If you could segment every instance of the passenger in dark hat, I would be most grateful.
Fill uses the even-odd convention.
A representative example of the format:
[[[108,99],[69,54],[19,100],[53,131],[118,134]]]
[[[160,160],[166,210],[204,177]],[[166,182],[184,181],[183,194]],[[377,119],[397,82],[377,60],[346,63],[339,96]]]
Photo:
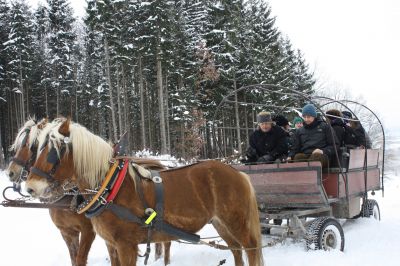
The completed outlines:
[[[317,116],[316,107],[312,104],[308,104],[303,107],[302,114],[304,121],[304,126],[296,130],[295,134],[294,143],[289,153],[288,159],[296,161],[302,161],[306,160],[315,161],[320,161],[324,168],[329,166],[330,161],[334,158],[335,150],[334,145],[338,149],[339,147],[337,138],[335,134],[327,123]]]
[[[276,125],[280,126],[281,128],[285,130],[289,130],[290,128],[290,126],[288,120],[282,115],[278,115],[273,118],[273,121],[275,121]]]
[[[370,149],[372,145],[369,137],[365,130],[358,119],[353,119],[353,116],[351,112],[344,110],[346,111],[342,111],[343,117],[344,117],[344,121],[348,127],[349,126],[353,130],[355,135],[355,140],[353,141],[350,139],[349,141],[348,139],[346,144],[355,145],[355,146],[364,148],[365,147],[369,149]]]
[[[288,146],[288,150],[290,149],[293,144],[293,138],[294,132],[290,126],[288,121],[287,118],[282,115],[276,115],[273,119],[276,123],[276,125],[280,126],[284,131],[286,135],[286,141]],[[285,158],[284,158],[285,160],[287,159]],[[287,157],[287,154],[286,155]]]
[[[334,130],[339,142],[340,146],[344,146],[345,142],[345,136],[346,132],[345,127],[346,126],[342,118],[342,114],[339,110],[335,109],[331,109],[326,112],[326,115],[327,121],[331,126]]]
[[[262,111],[257,115],[258,129],[251,134],[249,142],[250,145],[246,153],[247,158],[246,162],[259,162],[270,163],[276,160],[286,156],[288,150],[285,131],[280,127],[276,125],[272,118],[270,112]]]

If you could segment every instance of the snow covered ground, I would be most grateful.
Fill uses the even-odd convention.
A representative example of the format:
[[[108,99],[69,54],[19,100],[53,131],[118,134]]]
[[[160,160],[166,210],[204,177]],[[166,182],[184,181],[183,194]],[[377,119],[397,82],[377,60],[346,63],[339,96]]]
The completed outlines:
[[[380,205],[382,218],[380,222],[372,219],[362,218],[350,221],[342,221],[345,234],[345,252],[306,251],[304,242],[294,242],[290,240],[272,247],[264,248],[263,252],[266,265],[293,266],[308,265],[361,265],[365,266],[388,265],[400,265],[400,202],[399,198],[400,192],[400,177],[392,175],[385,182],[385,198],[381,197],[381,192],[377,192],[374,197]],[[0,266],[36,265],[45,266],[59,266],[70,265],[70,260],[66,246],[58,230],[53,224],[46,209],[5,208],[0,206]],[[187,245],[173,242],[171,253],[171,265],[188,266],[217,266],[221,260],[226,259],[225,265],[234,265],[232,256],[230,252],[217,250],[204,246]],[[110,264],[104,242],[99,236],[95,241],[89,254],[88,265],[104,266]],[[206,226],[200,233],[202,237],[217,235],[211,226]],[[4,173],[0,171],[0,186],[1,190],[10,183]],[[164,265],[161,260],[154,262],[153,253],[149,265],[156,266]],[[143,259],[140,259],[139,263],[143,263]],[[144,246],[140,248],[144,250]]]

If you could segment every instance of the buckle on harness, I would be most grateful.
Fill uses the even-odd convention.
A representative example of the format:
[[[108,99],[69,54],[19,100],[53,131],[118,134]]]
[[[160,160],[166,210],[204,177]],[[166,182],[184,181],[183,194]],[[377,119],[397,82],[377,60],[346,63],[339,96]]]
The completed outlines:
[[[145,224],[148,225],[153,221],[153,220],[156,216],[158,214],[154,211],[155,210],[151,208],[147,208],[146,210],[145,208],[145,214],[148,216],[150,216],[146,219]]]
[[[152,181],[155,183],[162,183],[162,178],[159,176],[154,176],[153,178],[152,176]]]

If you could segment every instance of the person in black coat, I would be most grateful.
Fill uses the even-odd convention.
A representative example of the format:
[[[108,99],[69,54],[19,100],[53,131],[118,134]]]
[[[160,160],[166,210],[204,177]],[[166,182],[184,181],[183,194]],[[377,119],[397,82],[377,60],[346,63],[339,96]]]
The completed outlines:
[[[335,156],[335,145],[337,150],[339,149],[339,144],[336,135],[330,126],[320,118],[317,118],[317,114],[315,106],[311,104],[307,104],[302,110],[302,114],[304,121],[304,126],[295,131],[295,141],[289,153],[288,160],[301,161],[320,161],[323,168],[329,167],[330,162]]]
[[[286,135],[285,131],[274,123],[269,112],[261,111],[257,116],[258,128],[250,137],[249,143],[250,145],[248,149],[246,154],[247,158],[247,162],[258,162],[269,163],[286,158],[288,150]]]
[[[354,145],[360,147],[370,149],[372,146],[371,140],[365,130],[361,124],[359,120],[353,120],[352,113],[348,111],[342,111],[342,112],[346,125],[350,127],[353,131],[355,135],[356,143],[354,143]]]
[[[275,122],[277,126],[281,127],[284,131],[286,135],[286,140],[288,148],[289,151],[290,149],[293,144],[293,138],[294,132],[290,126],[288,121],[287,118],[282,115],[275,115],[277,116],[273,117],[273,121]],[[286,156],[287,158],[287,153]],[[284,159],[286,159],[285,157]]]
[[[342,118],[342,114],[339,110],[335,109],[331,109],[326,112],[326,115],[327,121],[331,126],[334,130],[340,146],[345,146],[346,132],[346,126]]]

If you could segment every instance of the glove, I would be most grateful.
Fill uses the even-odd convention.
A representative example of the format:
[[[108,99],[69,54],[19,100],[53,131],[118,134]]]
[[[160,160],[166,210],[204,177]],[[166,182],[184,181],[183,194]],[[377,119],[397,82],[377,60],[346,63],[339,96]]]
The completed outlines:
[[[270,162],[274,161],[274,160],[273,156],[272,156],[268,154],[266,155],[265,155],[259,158],[257,162]]]
[[[255,148],[254,150],[254,148],[250,146],[250,148],[249,146],[246,152],[246,156],[250,159],[251,158],[255,159],[253,158],[257,159],[257,152]]]

